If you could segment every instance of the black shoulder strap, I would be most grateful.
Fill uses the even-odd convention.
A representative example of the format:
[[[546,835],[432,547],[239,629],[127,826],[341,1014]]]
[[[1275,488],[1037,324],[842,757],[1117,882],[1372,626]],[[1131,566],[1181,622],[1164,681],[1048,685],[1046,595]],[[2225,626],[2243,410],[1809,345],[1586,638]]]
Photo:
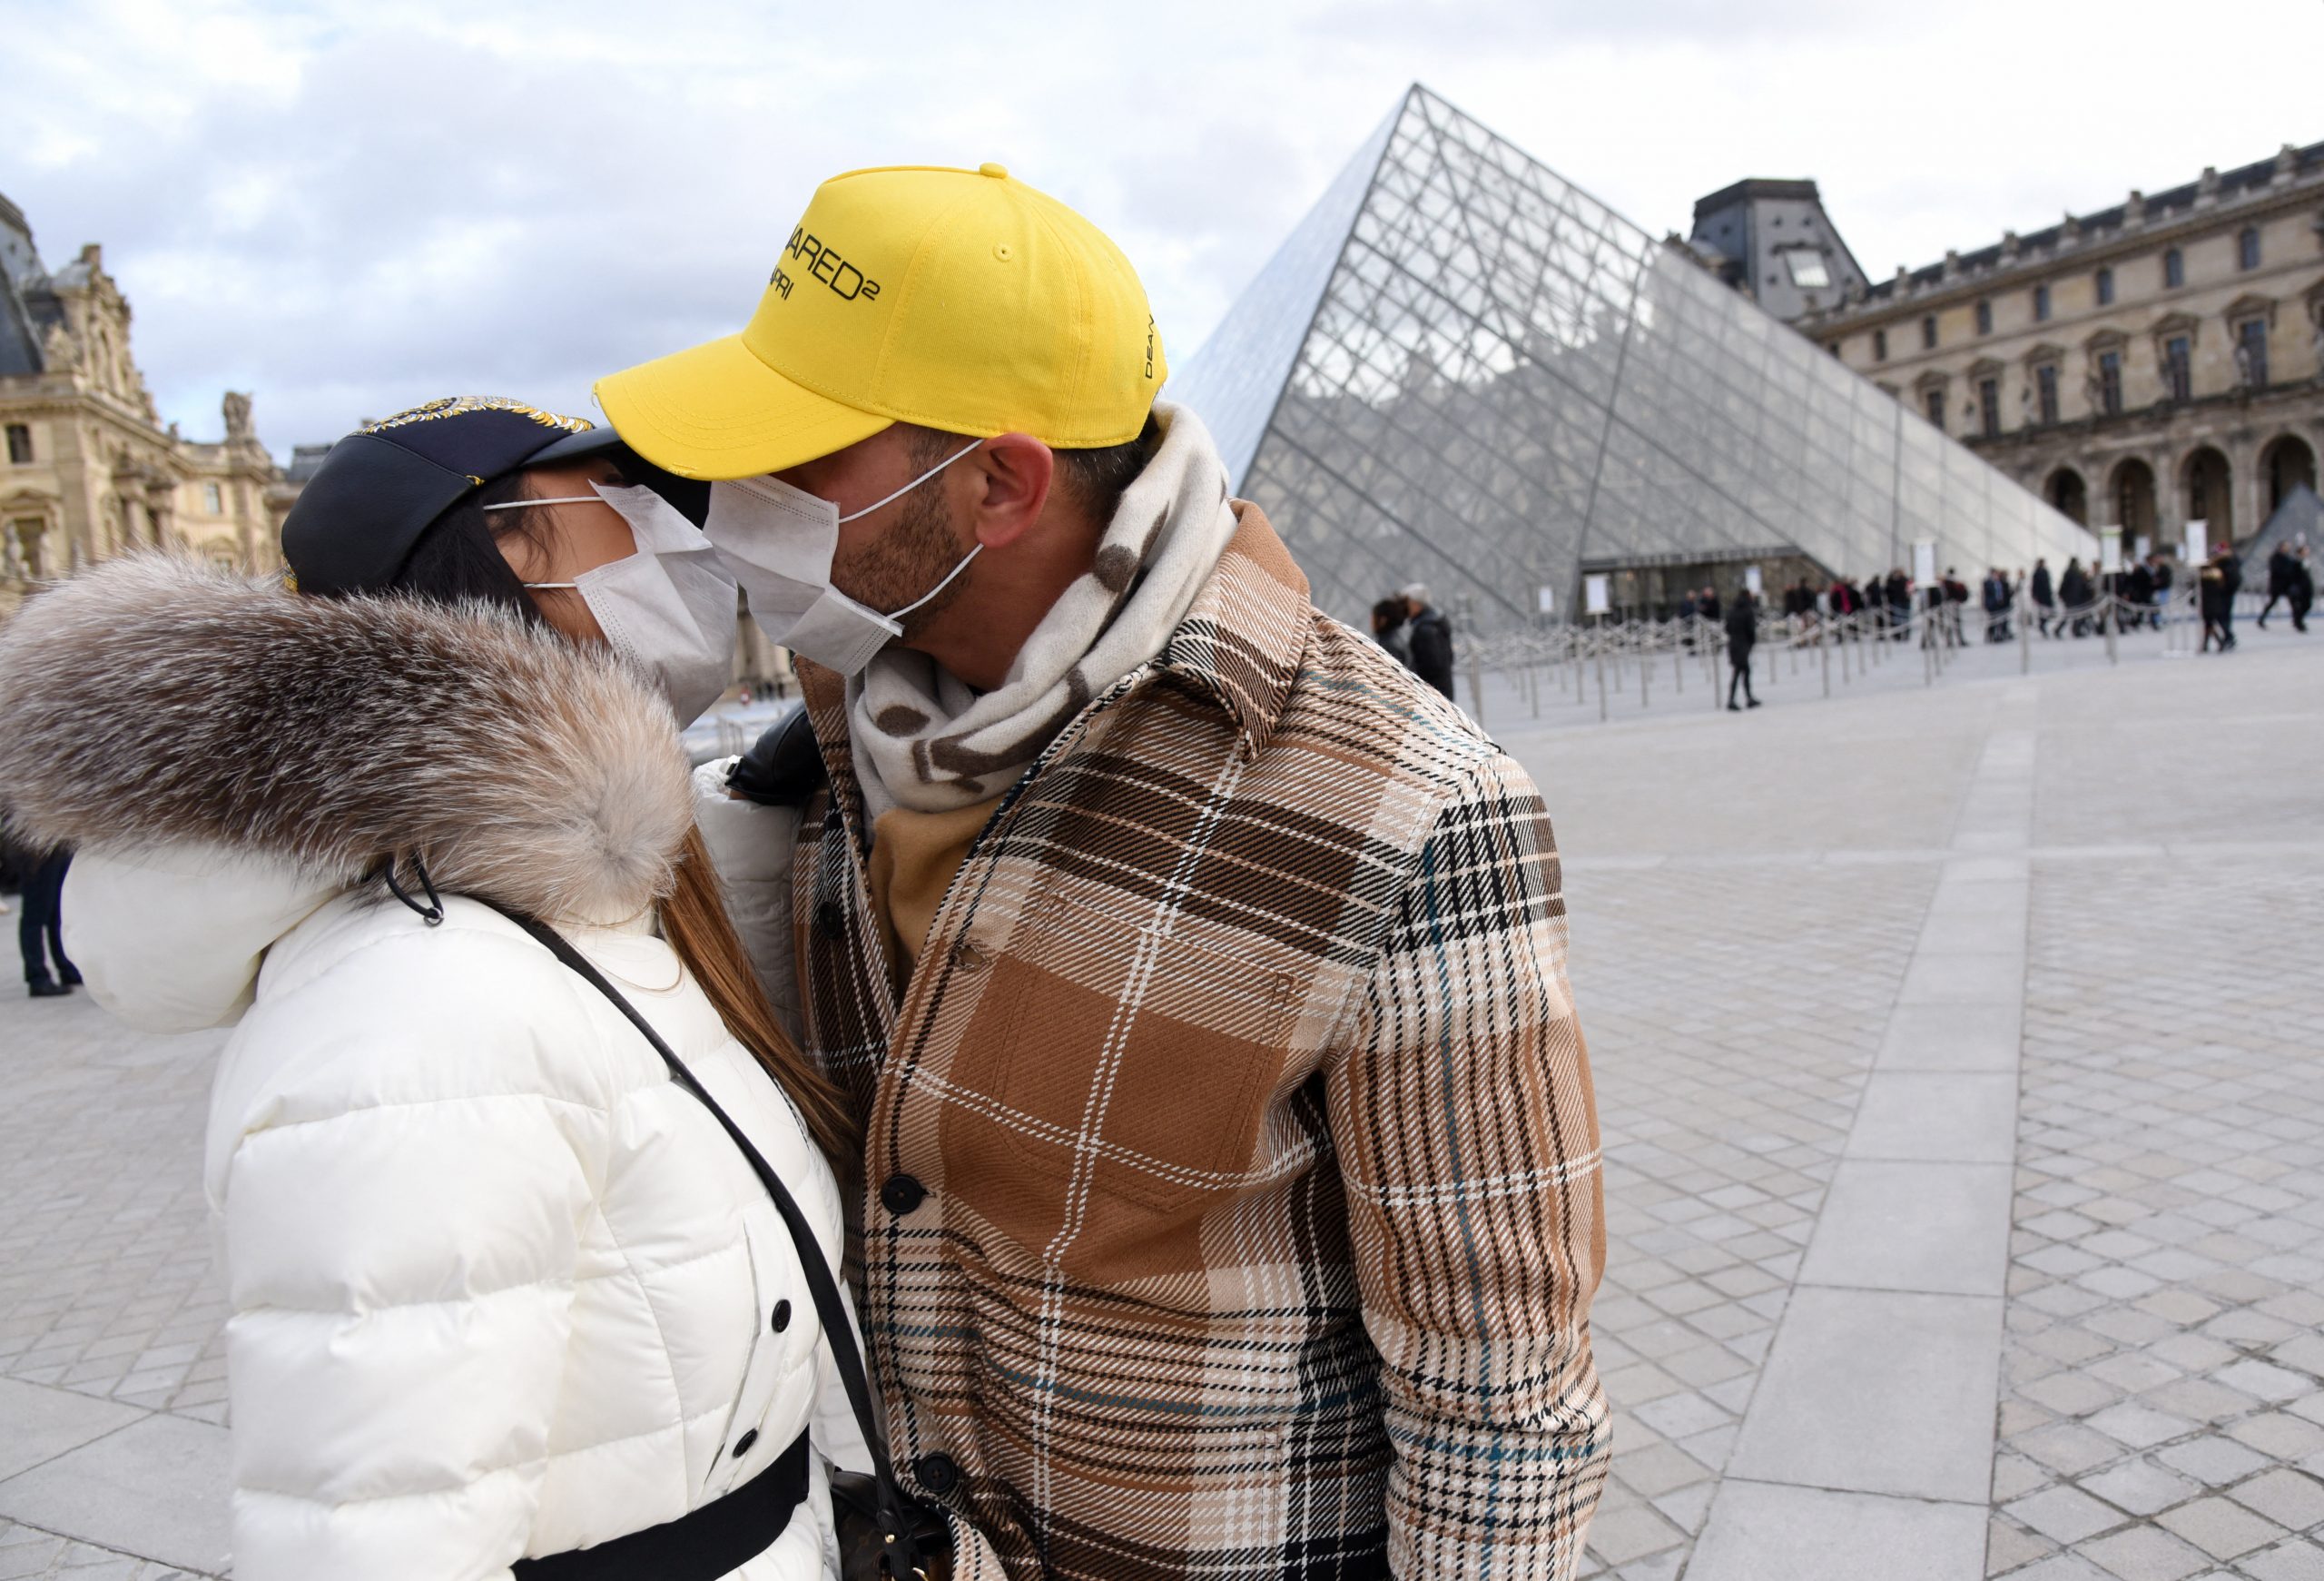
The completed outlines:
[[[563,963],[596,989],[639,1031],[665,1062],[676,1082],[705,1106],[749,1161],[790,1231],[831,1350],[873,1463],[881,1523],[893,1560],[892,1575],[911,1575],[922,1565],[906,1511],[915,1507],[898,1487],[889,1450],[873,1413],[869,1381],[853,1328],[832,1271],[812,1229],[787,1188],[754,1145],[647,1021],[602,973],[564,937],[546,924],[488,901],[482,901],[536,939]]]

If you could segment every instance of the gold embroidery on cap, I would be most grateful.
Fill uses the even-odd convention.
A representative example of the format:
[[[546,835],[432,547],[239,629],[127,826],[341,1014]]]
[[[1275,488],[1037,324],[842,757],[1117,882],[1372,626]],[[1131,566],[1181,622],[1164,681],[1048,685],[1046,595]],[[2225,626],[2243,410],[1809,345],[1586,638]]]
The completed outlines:
[[[477,411],[505,411],[521,415],[543,426],[572,433],[590,432],[596,425],[587,420],[552,412],[509,398],[465,396],[435,399],[383,420],[364,425],[358,432],[374,434],[399,428]]]

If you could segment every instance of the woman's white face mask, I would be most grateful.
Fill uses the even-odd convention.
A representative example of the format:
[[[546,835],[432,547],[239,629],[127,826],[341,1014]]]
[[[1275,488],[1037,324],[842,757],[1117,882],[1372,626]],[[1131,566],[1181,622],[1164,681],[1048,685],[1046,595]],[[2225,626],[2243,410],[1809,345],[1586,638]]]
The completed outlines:
[[[901,619],[928,603],[961,574],[983,547],[974,547],[934,588],[910,606],[884,614],[868,608],[837,589],[831,582],[840,527],[909,493],[980,446],[977,440],[884,499],[842,517],[835,503],[767,475],[712,485],[706,536],[745,593],[753,618],[772,642],[847,677],[860,673],[883,647],[904,633]]]
[[[736,612],[736,586],[709,539],[661,496],[647,488],[593,483],[594,496],[510,501],[484,508],[488,510],[575,503],[605,503],[618,512],[631,529],[636,549],[631,555],[582,573],[572,582],[526,582],[529,589],[570,589],[578,592],[615,651],[657,680],[681,726],[691,723],[717,701],[731,681]]]

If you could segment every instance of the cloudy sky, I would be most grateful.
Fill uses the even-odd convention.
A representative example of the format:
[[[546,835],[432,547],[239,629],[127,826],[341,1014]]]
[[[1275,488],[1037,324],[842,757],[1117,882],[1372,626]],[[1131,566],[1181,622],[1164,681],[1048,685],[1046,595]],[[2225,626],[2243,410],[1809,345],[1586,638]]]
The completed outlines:
[[[2324,2],[2225,0],[2200,9],[2128,0],[1211,0],[1073,5],[535,0],[204,4],[202,0],[4,0],[8,138],[0,141],[0,189],[25,211],[52,267],[94,239],[135,307],[134,348],[164,413],[194,437],[216,437],[222,390],[255,390],[260,430],[278,453],[438,393],[497,391],[584,412],[597,373],[740,327],[813,183],[838,170],[887,163],[1004,163],[1106,226],[1142,271],[1167,341],[1181,361],[1408,83],[1417,78],[1654,232],[1686,229],[1694,199],[1743,175],[1813,176],[1860,262],[1876,276],[2031,227],[2324,135],[2324,115],[2270,77],[2268,63],[2324,60]]]

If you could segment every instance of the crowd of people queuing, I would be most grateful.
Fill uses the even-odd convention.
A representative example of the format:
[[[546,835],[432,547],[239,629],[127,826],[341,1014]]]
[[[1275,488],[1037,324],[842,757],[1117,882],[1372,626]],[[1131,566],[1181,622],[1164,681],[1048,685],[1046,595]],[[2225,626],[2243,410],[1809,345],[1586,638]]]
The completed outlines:
[[[1820,588],[1811,578],[1800,577],[1780,593],[1781,614],[1803,627],[1827,618],[1863,618],[1883,637],[1902,642],[1913,635],[1916,609],[1929,617],[1920,628],[1924,641],[1955,647],[1967,643],[1965,613],[1974,597],[1984,618],[1983,640],[1991,644],[2015,640],[2020,608],[2034,622],[2033,634],[2050,640],[2100,635],[2110,602],[2119,628],[2162,627],[2181,568],[2173,557],[2156,551],[2112,572],[2075,556],[2055,573],[2044,556],[2028,570],[1989,568],[1974,592],[1954,567],[1925,587],[1900,568],[1855,579],[1843,576]],[[2233,601],[2244,583],[2241,560],[2230,543],[2221,542],[2196,571],[2204,648],[2233,649]],[[2280,602],[2287,608],[2295,630],[2304,632],[2316,591],[2306,544],[2278,545],[2268,561],[2268,600],[2256,622],[2262,627]],[[1726,625],[1733,647],[1733,606],[1756,598],[1742,590],[1724,604],[1716,589],[1708,586],[1682,599],[1679,615]]]

